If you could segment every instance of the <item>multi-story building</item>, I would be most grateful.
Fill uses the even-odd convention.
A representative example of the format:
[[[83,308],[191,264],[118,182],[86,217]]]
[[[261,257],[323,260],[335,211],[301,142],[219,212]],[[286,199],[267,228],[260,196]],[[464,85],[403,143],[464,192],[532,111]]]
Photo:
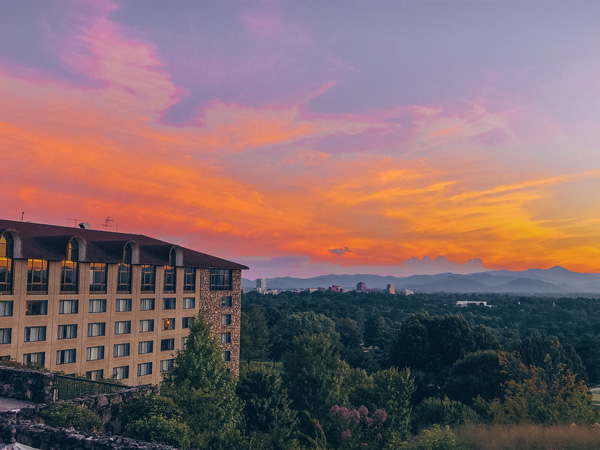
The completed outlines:
[[[356,291],[359,292],[367,292],[367,288],[365,283],[363,282],[358,282],[356,286]]]
[[[221,345],[223,359],[230,370],[237,373],[239,368],[239,348],[241,293],[241,271],[245,266],[142,235],[101,231],[4,220],[0,220],[0,357],[27,363],[39,363],[50,369],[71,374],[83,374],[92,379],[114,377],[126,384],[157,383],[173,363],[175,352],[185,347],[189,326],[195,316],[202,313]]]
[[[256,281],[256,290],[260,293],[266,293],[267,289],[267,285],[266,280],[265,278],[258,278]]]
[[[386,292],[389,294],[395,294],[395,285],[393,284],[387,284]]]

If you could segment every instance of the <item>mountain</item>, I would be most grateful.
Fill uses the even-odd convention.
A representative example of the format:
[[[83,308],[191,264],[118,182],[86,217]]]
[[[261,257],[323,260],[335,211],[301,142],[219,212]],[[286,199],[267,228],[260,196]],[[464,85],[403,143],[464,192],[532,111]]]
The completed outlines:
[[[382,276],[365,274],[347,275],[337,275],[333,274],[310,278],[279,277],[267,279],[267,288],[281,290],[292,289],[327,288],[333,285],[338,285],[345,289],[355,289],[358,282],[365,282],[368,289],[385,289],[388,284],[394,284],[397,291],[408,289],[418,292],[481,293],[561,294],[600,294],[600,273],[579,273],[568,270],[559,266],[548,269],[530,269],[523,271],[514,271],[504,270],[474,273],[465,275],[450,273],[442,273],[434,275],[416,275],[405,277]],[[242,278],[242,287],[248,289],[256,287],[255,281]]]

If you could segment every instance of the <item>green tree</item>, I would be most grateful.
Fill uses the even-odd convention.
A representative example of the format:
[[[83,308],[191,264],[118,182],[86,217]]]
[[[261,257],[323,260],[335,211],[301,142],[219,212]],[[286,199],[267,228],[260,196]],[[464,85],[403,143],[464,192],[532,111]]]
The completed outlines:
[[[263,308],[255,305],[250,307],[247,311],[241,313],[240,348],[242,359],[247,361],[248,366],[251,360],[264,359],[268,357],[270,353],[270,345],[269,330],[266,316]]]
[[[451,400],[447,397],[442,399],[436,398],[426,398],[420,405],[415,408],[412,420],[413,431],[418,432],[433,425],[452,426],[461,425],[468,422],[478,423],[480,419],[478,415],[474,410],[458,401]]]
[[[79,431],[89,433],[101,431],[103,428],[103,424],[99,416],[85,406],[72,404],[64,401],[58,401],[40,412],[40,416],[44,419],[45,424],[54,427],[60,427],[73,428]]]
[[[322,314],[317,314],[309,310],[308,312],[296,313],[291,314],[284,320],[280,322],[273,336],[272,357],[276,360],[280,360],[282,357],[293,345],[294,338],[306,334],[321,334],[326,335],[336,350],[339,348],[340,337],[336,331],[334,321]]]

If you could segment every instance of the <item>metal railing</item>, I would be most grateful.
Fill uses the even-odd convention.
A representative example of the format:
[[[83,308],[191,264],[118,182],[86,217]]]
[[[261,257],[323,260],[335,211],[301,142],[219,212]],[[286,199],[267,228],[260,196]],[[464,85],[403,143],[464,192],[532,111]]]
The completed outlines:
[[[89,395],[95,395],[112,393],[127,389],[130,387],[119,384],[110,383],[79,378],[68,376],[58,375],[56,376],[57,384],[57,392],[58,400],[67,400]]]

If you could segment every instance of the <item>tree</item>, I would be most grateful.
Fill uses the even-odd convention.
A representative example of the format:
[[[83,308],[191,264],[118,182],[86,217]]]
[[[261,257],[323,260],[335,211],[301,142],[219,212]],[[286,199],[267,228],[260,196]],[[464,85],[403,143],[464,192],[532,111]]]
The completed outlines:
[[[336,331],[334,321],[322,314],[317,314],[311,311],[300,313],[294,313],[288,316],[286,320],[281,321],[273,337],[272,356],[275,360],[279,360],[293,345],[294,338],[306,334],[321,334],[326,335],[336,350],[338,350],[340,338]]]
[[[250,360],[257,359],[263,359],[268,357],[270,352],[270,343],[267,319],[263,308],[259,306],[251,306],[247,311],[241,313],[240,348],[242,359],[246,360],[249,366]]]
[[[52,404],[49,408],[43,409],[40,413],[46,424],[53,427],[62,427],[73,428],[79,431],[89,433],[101,431],[103,428],[103,423],[99,416],[85,406],[72,404],[64,401],[59,401]]]

